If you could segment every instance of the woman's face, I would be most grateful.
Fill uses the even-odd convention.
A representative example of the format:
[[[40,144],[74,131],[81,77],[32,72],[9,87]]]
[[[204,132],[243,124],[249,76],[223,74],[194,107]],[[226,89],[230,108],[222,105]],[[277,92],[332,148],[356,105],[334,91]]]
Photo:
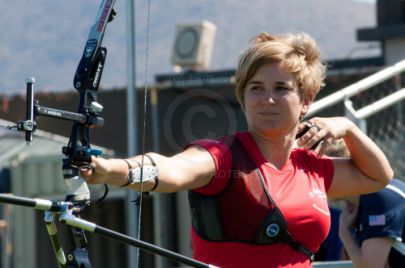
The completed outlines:
[[[266,137],[276,137],[280,135],[284,136],[295,130],[301,114],[305,114],[307,111],[311,102],[307,100],[302,100],[294,82],[294,77],[283,68],[281,63],[272,63],[263,65],[259,68],[253,77],[247,82],[244,93],[244,109],[248,124],[249,130]]]

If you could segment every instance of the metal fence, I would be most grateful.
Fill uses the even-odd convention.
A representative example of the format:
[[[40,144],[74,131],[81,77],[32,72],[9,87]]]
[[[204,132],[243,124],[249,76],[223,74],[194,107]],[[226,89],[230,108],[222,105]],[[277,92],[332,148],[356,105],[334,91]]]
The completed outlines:
[[[328,116],[345,115],[350,118],[360,126],[368,135],[384,152],[387,156],[394,170],[396,177],[402,180],[402,174],[405,174],[405,134],[405,106],[404,102],[405,96],[405,59],[392,66],[387,68],[336,92],[314,103],[309,111],[308,116]]]

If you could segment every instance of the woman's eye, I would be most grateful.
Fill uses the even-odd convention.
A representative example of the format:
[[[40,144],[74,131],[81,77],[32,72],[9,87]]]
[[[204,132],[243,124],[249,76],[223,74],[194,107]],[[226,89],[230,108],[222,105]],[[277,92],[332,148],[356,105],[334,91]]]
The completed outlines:
[[[277,86],[276,89],[281,91],[288,90],[289,90],[289,88],[284,86]]]
[[[262,89],[262,87],[258,86],[255,86],[251,87],[252,92],[253,91],[257,91]]]

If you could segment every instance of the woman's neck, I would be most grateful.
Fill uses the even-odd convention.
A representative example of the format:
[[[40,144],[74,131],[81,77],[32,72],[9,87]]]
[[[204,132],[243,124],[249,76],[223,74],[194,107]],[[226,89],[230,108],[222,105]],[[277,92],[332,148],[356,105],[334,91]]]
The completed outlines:
[[[254,131],[250,130],[250,132],[258,147],[264,158],[277,169],[281,169],[288,163],[290,156],[292,150],[294,146],[294,138],[289,135],[275,138],[268,137]]]

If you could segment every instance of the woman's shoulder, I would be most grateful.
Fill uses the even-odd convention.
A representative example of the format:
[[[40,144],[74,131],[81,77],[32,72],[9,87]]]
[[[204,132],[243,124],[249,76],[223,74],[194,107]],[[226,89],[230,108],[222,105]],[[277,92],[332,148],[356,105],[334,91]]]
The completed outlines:
[[[238,139],[236,134],[237,133],[223,136],[216,138],[210,139],[212,138],[202,139],[196,140],[192,142],[185,147],[185,150],[193,146],[197,146],[202,148],[209,152],[214,159],[218,162],[226,162],[227,164],[231,161],[232,157],[232,153],[235,143]]]
[[[329,157],[324,155],[324,156],[319,157],[316,152],[312,150],[308,150],[304,148],[296,148],[292,150],[291,157],[293,164],[298,165],[304,165],[310,168],[314,168],[318,169],[325,166],[329,169],[331,165],[333,165],[332,159]]]
[[[203,147],[229,147],[232,143],[236,136],[235,134],[229,134],[231,135],[221,136],[217,138],[210,138],[200,139],[193,141],[185,147],[188,147],[192,145],[199,145]]]
[[[308,150],[304,148],[294,148],[291,153],[292,160],[293,159],[300,161],[303,161],[307,162],[308,161],[314,161],[317,157],[315,152],[311,150]]]

